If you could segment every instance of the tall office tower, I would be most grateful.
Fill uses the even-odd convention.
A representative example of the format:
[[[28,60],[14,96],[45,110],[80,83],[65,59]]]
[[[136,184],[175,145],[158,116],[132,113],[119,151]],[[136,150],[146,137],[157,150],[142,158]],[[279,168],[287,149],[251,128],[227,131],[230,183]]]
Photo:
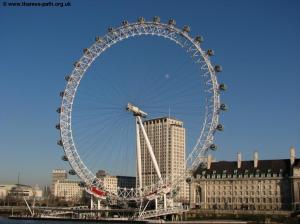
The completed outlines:
[[[60,169],[56,169],[52,171],[52,178],[51,193],[54,194],[55,187],[55,183],[58,181],[62,181],[67,179],[67,174],[66,170]]]
[[[172,182],[177,179],[180,174],[182,174],[185,168],[185,129],[183,126],[183,122],[172,118],[165,117],[149,120],[145,120],[143,124],[147,133],[149,140],[151,144],[163,179],[167,179],[166,178]],[[154,167],[144,138],[140,131],[141,154],[142,168],[142,186],[149,186],[153,184],[158,182],[158,177]],[[184,181],[180,186],[180,190],[178,195],[177,195],[176,199],[182,201],[186,200],[186,185]]]

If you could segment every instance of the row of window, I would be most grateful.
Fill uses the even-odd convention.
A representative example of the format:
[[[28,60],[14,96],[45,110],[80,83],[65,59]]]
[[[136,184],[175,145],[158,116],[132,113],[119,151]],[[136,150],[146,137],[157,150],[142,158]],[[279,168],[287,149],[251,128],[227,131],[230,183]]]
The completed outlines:
[[[264,177],[281,177],[285,176],[281,173],[259,173],[253,174],[253,173],[235,174],[218,174],[214,173],[212,174],[208,174],[200,175],[198,174],[196,178],[199,179],[203,179],[207,178],[208,179],[212,178],[216,179],[231,178],[243,178]]]
[[[278,204],[265,204],[261,205],[245,204],[235,204],[233,205],[229,204],[223,205],[225,204],[209,204],[208,206],[207,204],[207,209],[232,209],[239,210],[237,209],[248,210],[277,210],[286,209],[287,207],[286,205]]]
[[[263,192],[258,191],[254,192],[256,191],[239,191],[241,192],[234,191],[236,192],[226,191],[228,192],[222,191],[224,192],[208,192],[209,197],[211,195],[215,196],[213,195],[247,195],[245,196],[252,195],[280,195],[280,192],[274,191],[261,191]]]
[[[250,180],[249,179],[245,180],[233,180],[235,181],[229,180],[207,180],[206,182],[207,184],[220,185],[227,185],[238,184],[236,185],[243,184],[248,184],[246,185],[252,184],[256,184],[254,185],[261,184],[278,184],[283,181],[276,179],[271,180],[265,179],[267,180],[254,179]]]
[[[207,203],[280,203],[281,201],[281,199],[279,198],[259,198],[261,197],[255,198],[220,198],[209,198],[208,196],[207,201]]]
[[[264,190],[269,189],[269,190],[277,188],[278,191],[280,188],[280,186],[275,184],[274,185],[270,184],[272,185],[260,184],[262,185],[245,185],[233,186],[229,185],[217,186],[207,186],[207,189],[210,190],[222,190],[220,189],[227,190],[233,190],[231,189],[239,190],[237,189],[244,190],[253,190],[257,189],[258,190],[262,189]]]

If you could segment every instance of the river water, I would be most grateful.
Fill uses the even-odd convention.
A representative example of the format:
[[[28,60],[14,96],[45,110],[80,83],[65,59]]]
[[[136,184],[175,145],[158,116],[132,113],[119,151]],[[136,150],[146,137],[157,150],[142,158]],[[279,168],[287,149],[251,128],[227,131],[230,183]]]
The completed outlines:
[[[75,221],[77,222],[65,221],[54,221],[36,220],[15,220],[9,219],[5,217],[0,217],[0,224],[75,224],[73,223],[80,224],[91,224],[92,222],[81,222]],[[102,222],[95,222],[93,223],[101,224],[105,224]],[[116,222],[112,223],[115,224],[119,224]]]

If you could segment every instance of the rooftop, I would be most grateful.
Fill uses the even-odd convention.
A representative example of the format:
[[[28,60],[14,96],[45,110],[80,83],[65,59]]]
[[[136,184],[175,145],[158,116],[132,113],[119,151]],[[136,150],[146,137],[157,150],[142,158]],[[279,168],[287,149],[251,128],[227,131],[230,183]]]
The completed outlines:
[[[168,120],[171,121],[176,122],[180,125],[182,126],[183,125],[183,121],[181,121],[177,119],[174,117],[160,117],[156,118],[145,120],[142,122],[147,124],[150,123],[151,125],[151,122],[156,123],[163,122],[167,122]]]
[[[235,173],[238,174],[247,172],[252,173],[260,172],[261,173],[269,173],[267,172],[278,173],[286,174],[290,175],[291,169],[291,164],[290,159],[280,159],[276,160],[258,160],[258,164],[257,167],[254,167],[254,162],[253,160],[247,161],[243,161],[241,162],[241,166],[242,167],[238,168],[237,163],[237,161],[226,161],[212,162],[210,168],[210,169],[200,167],[196,170],[195,175],[198,174],[202,174],[202,171],[205,171],[206,174],[211,174],[215,173],[218,174],[222,174],[226,169],[226,173],[231,174]],[[293,167],[299,167],[300,169],[300,159],[295,159],[295,163]]]

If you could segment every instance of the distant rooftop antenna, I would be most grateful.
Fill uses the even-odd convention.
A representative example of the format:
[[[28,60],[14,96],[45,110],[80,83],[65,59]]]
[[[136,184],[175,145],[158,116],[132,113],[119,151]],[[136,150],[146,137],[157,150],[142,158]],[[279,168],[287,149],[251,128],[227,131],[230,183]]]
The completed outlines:
[[[20,172],[18,172],[18,178],[17,183],[19,186],[20,182]]]
[[[170,112],[171,114],[170,110],[170,106],[169,104],[168,116],[170,120]]]

